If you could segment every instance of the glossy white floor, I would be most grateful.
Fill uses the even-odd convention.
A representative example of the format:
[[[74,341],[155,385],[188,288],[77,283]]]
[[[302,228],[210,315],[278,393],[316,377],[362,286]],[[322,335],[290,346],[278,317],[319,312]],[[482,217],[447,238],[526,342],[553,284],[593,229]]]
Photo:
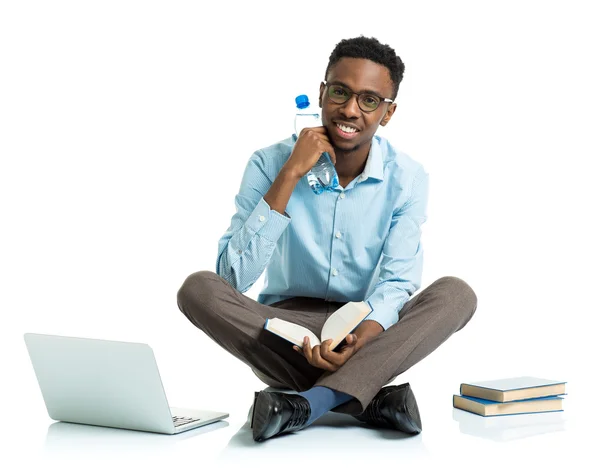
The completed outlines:
[[[25,370],[18,375],[20,390],[17,406],[8,406],[8,414],[13,420],[3,433],[8,444],[2,455],[7,461],[15,454],[25,466],[42,463],[46,467],[164,467],[168,464],[210,467],[277,467],[282,463],[295,466],[340,464],[387,463],[399,466],[409,464],[413,467],[438,467],[451,461],[465,467],[505,467],[509,464],[537,463],[547,467],[561,467],[577,455],[584,456],[593,451],[594,429],[586,407],[591,391],[586,387],[592,383],[575,371],[569,373],[568,394],[564,400],[565,411],[560,413],[484,418],[451,408],[451,395],[457,391],[459,381],[449,372],[441,372],[435,378],[432,369],[449,370],[453,365],[448,358],[463,349],[458,340],[450,340],[439,349],[438,358],[433,354],[406,374],[417,396],[425,430],[417,437],[408,437],[398,432],[368,428],[348,416],[330,413],[305,430],[257,444],[252,439],[247,416],[254,390],[265,388],[243,366],[228,358],[215,346],[212,354],[238,378],[224,378],[225,386],[219,386],[215,380],[195,376],[188,379],[178,392],[169,384],[171,373],[167,366],[162,366],[162,376],[171,404],[228,411],[231,416],[225,421],[173,436],[55,422],[48,418],[35,378],[22,349],[12,362],[24,364]],[[194,390],[199,390],[199,397],[194,398]]]

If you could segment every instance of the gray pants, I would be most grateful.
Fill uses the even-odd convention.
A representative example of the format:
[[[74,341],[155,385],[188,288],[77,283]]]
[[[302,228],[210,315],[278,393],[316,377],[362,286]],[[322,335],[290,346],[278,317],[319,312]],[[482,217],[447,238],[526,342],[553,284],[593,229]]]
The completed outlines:
[[[270,386],[290,388],[300,392],[317,385],[349,394],[355,398],[334,410],[345,413],[357,414],[363,411],[381,387],[427,356],[453,334],[465,326],[476,310],[477,297],[467,283],[457,277],[442,277],[409,300],[399,312],[399,321],[366,344],[337,371],[329,372],[314,367],[286,341],[263,329],[266,319],[277,317],[306,327],[318,336],[327,317],[344,304],[313,298],[300,297],[292,298],[268,306],[259,303],[236,290],[226,281],[213,272],[203,271],[189,275],[178,292],[178,306],[190,321],[226,350],[251,367],[260,379]]]

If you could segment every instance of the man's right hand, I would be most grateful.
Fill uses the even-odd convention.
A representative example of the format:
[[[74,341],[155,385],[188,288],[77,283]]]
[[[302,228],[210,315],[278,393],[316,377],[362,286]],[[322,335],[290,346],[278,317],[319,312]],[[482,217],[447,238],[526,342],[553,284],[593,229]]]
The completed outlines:
[[[299,179],[306,175],[311,168],[315,165],[322,153],[327,152],[335,166],[336,161],[335,153],[327,134],[325,127],[321,126],[322,127],[305,128],[300,133],[290,156],[284,165],[285,170]]]
[[[328,152],[334,165],[336,161],[335,153],[327,135],[325,127],[316,127],[314,128],[305,128],[300,133],[290,156],[281,169],[277,177],[264,197],[265,202],[269,205],[271,209],[285,215],[285,210],[294,189],[303,176],[314,166],[323,152]]]

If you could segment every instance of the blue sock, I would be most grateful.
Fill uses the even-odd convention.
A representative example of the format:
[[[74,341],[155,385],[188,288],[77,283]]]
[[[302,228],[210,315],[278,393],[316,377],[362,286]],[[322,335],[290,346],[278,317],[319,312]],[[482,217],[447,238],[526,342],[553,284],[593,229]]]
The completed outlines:
[[[311,424],[320,417],[332,409],[352,399],[353,397],[347,394],[333,390],[329,388],[320,386],[316,386],[304,392],[300,392],[299,394],[308,400],[311,408],[311,414],[309,419],[307,425]]]

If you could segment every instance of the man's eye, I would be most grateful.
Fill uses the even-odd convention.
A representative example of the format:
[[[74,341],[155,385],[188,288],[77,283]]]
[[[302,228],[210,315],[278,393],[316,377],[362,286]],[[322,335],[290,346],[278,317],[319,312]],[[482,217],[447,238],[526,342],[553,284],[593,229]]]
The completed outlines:
[[[336,88],[338,87],[334,88],[333,89],[332,91],[334,95],[339,96],[347,96],[347,92],[342,88]]]

